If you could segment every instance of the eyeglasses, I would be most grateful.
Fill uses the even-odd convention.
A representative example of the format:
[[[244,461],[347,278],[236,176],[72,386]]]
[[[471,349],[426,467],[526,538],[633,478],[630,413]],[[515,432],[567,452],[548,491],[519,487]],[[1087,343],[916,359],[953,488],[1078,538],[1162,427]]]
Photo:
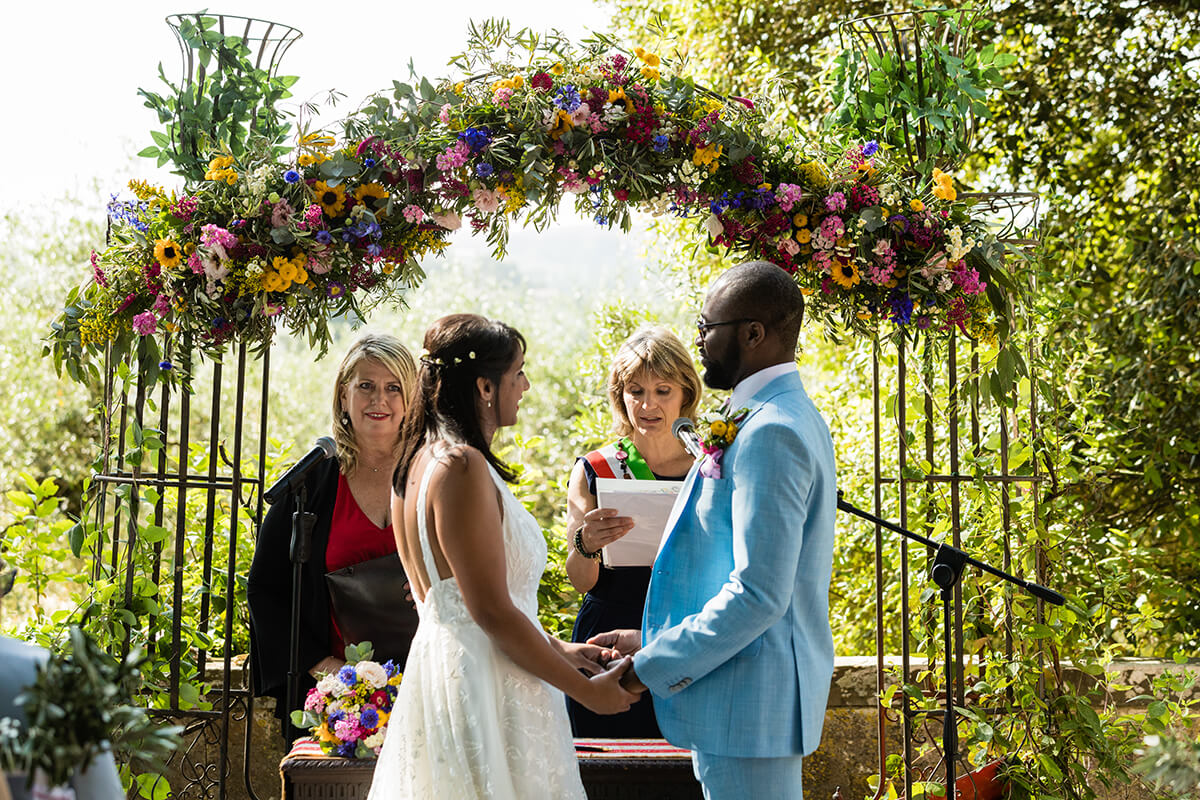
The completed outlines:
[[[758,321],[751,318],[741,318],[717,322],[706,322],[701,318],[697,318],[696,323],[696,327],[701,337],[705,337],[708,331],[713,328],[726,325]]]

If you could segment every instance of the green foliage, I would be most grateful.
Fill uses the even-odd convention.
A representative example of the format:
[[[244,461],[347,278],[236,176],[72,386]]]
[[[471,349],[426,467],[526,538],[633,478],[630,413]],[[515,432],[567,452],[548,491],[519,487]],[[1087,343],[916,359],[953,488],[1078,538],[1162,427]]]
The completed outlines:
[[[146,660],[142,651],[134,651],[121,660],[114,659],[76,625],[69,630],[69,652],[51,655],[47,663],[39,667],[36,681],[16,699],[26,711],[25,729],[0,738],[0,762],[6,770],[26,772],[31,786],[37,770],[45,774],[51,787],[66,784],[77,769],[83,770],[110,744],[115,757],[159,769],[179,744],[180,727],[164,727],[152,720],[146,710],[133,704],[133,688],[139,684],[139,666]]]
[[[831,80],[833,109],[824,120],[826,127],[850,127],[864,139],[876,138],[880,143],[905,152],[917,173],[928,179],[934,167],[948,168],[969,154],[974,120],[990,118],[989,100],[994,101],[1004,84],[1000,70],[1012,66],[1017,58],[1011,53],[997,53],[995,45],[972,46],[975,36],[989,36],[991,23],[970,7],[901,14],[843,26],[842,34],[851,44],[835,60]]]
[[[209,153],[218,149],[241,158],[251,138],[263,137],[276,155],[287,151],[282,145],[290,127],[277,103],[291,96],[289,90],[298,78],[292,76],[278,76],[258,66],[245,40],[240,36],[221,34],[216,16],[187,15],[180,18],[177,34],[182,47],[190,50],[197,64],[195,74],[185,76],[179,86],[169,81],[160,63],[159,78],[169,91],[162,94],[145,89],[138,90],[147,107],[155,111],[163,129],[150,132],[154,143],[141,151],[140,156],[156,159],[159,168],[170,162],[175,172],[191,182],[203,180],[207,168]]]

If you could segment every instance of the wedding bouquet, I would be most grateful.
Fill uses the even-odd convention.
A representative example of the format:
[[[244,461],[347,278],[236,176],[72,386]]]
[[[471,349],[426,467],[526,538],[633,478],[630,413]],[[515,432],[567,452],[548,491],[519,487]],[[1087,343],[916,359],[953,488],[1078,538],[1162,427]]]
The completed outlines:
[[[373,653],[370,641],[346,647],[347,664],[335,673],[323,674],[314,688],[309,691],[303,709],[292,712],[291,719],[295,726],[309,729],[325,754],[332,756],[360,758],[375,758],[380,752],[386,733],[387,723],[402,675],[398,666],[391,659],[383,664],[370,660]]]

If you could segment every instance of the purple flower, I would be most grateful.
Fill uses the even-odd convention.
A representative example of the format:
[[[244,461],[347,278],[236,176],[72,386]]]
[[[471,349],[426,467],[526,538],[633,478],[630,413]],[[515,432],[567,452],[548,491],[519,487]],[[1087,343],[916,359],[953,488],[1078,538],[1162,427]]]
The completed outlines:
[[[652,148],[654,152],[661,153],[665,152],[667,150],[669,142],[669,137],[662,134],[654,136],[653,141]]]
[[[494,172],[493,166],[487,162],[481,162],[476,167],[476,173],[479,177],[484,178],[490,177]]]
[[[471,127],[459,134],[459,140],[465,142],[472,154],[480,152],[487,147],[490,141],[490,132],[485,128],[479,128]]]
[[[376,728],[379,723],[379,716],[377,711],[373,706],[367,705],[360,713],[360,725],[368,730]]]
[[[317,232],[315,238],[317,242],[323,245],[327,245],[331,243],[332,239],[331,233],[327,230],[322,230]]]
[[[560,88],[554,100],[554,104],[568,113],[572,113],[578,108],[581,103],[581,98],[576,88],[572,85],[567,85]]]
[[[327,285],[326,292],[327,296],[331,298],[336,298],[342,296],[345,292],[345,286],[341,283],[336,281],[332,281]]]
[[[132,321],[132,328],[135,333],[144,336],[154,334],[157,326],[157,318],[153,311],[146,311],[135,316]]]
[[[295,170],[287,170],[284,174],[284,179],[287,183],[292,184],[298,183],[301,178],[300,174]]]
[[[699,472],[702,477],[712,479],[720,479],[722,474],[720,460],[723,454],[723,450],[718,450],[705,455],[699,468]]]
[[[878,143],[874,140],[870,140],[863,146],[862,151],[864,156],[869,157],[873,156],[878,151],[879,147]]]
[[[913,302],[911,298],[907,293],[899,292],[895,292],[890,299],[891,312],[890,317],[891,321],[899,325],[904,325],[909,323],[913,308]]]

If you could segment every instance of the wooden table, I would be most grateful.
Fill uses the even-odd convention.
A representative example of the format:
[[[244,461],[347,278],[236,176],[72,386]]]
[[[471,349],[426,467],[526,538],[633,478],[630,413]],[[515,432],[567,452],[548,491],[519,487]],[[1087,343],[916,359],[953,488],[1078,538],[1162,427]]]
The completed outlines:
[[[693,775],[690,752],[676,748],[661,740],[575,739],[582,780],[590,800],[702,800],[701,788]],[[283,800],[365,800],[369,791],[375,762],[371,760],[326,757],[314,741],[299,740],[280,763]]]

